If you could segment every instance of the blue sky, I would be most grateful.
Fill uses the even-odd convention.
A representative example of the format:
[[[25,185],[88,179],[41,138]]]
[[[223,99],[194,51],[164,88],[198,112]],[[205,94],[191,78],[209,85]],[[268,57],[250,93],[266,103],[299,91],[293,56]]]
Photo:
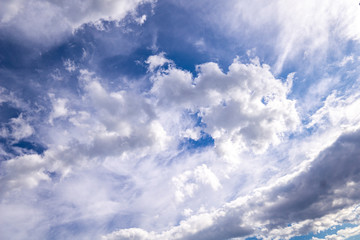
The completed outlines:
[[[360,235],[359,211],[360,153],[360,81],[360,7],[357,1],[283,1],[243,0],[239,1],[111,0],[52,1],[48,0],[0,0],[0,235],[5,239],[151,239],[215,240],[230,239],[358,239]]]

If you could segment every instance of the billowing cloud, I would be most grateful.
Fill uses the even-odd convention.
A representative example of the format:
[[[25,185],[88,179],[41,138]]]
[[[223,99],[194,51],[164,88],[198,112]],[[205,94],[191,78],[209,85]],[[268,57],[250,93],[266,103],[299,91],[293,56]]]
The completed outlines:
[[[223,148],[249,148],[255,152],[262,152],[271,144],[275,145],[281,141],[281,137],[288,132],[296,129],[299,121],[294,101],[287,99],[287,95],[291,88],[293,74],[289,75],[287,81],[283,83],[272,75],[268,65],[261,65],[255,60],[250,64],[243,64],[236,58],[226,74],[214,62],[197,66],[198,76],[194,79],[191,73],[172,67],[166,70],[161,70],[153,77],[154,85],[151,91],[158,99],[158,105],[166,107],[178,107],[198,112],[207,128],[205,129],[215,140],[219,145],[219,151]],[[151,56],[148,61],[151,69],[154,60]],[[163,59],[162,63],[167,62]]]

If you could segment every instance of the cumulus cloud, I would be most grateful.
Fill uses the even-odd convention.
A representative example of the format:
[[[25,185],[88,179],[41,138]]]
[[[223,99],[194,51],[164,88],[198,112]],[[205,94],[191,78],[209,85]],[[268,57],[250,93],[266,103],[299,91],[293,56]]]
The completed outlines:
[[[276,145],[287,132],[294,131],[298,125],[299,120],[294,101],[287,98],[291,85],[293,75],[290,75],[285,83],[277,79],[271,74],[269,66],[256,63],[244,64],[235,58],[227,73],[223,72],[216,63],[208,63],[197,66],[198,76],[194,79],[191,73],[172,67],[166,70],[162,69],[152,78],[154,84],[151,91],[157,98],[159,107],[175,107],[183,109],[188,109],[194,112],[198,112],[206,126],[206,130],[214,139],[220,150],[230,144],[243,150],[248,148],[255,152],[262,152],[267,149],[270,144]],[[157,57],[163,59],[163,55]],[[154,61],[150,57],[148,61]],[[161,63],[166,63],[165,59]]]

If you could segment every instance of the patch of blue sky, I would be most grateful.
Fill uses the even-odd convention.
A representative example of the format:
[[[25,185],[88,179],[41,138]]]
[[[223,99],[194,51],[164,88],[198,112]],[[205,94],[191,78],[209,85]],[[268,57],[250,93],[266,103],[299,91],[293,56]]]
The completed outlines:
[[[199,114],[201,113],[197,112],[194,113],[188,112],[189,116],[190,116],[194,123],[194,127],[198,127],[205,128],[206,126],[206,124],[202,121],[202,117]]]
[[[156,14],[148,19],[146,24],[151,29],[153,29],[154,35],[159,52],[166,52],[168,57],[174,61],[178,67],[189,71],[196,75],[195,66],[210,61],[217,62],[222,69],[226,72],[228,67],[236,56],[246,56],[246,51],[255,46],[255,44],[249,45],[247,41],[236,39],[225,34],[219,34],[217,27],[212,23],[205,21],[199,13],[197,8],[188,8],[181,6],[181,4],[170,1],[159,1],[155,8]],[[260,59],[264,58],[262,55]]]
[[[202,131],[201,131],[199,139],[195,140],[191,138],[184,138],[182,142],[179,145],[179,149],[194,150],[203,148],[208,147],[214,146],[214,139],[208,134]]]
[[[334,79],[334,84],[330,84],[328,91],[324,92],[324,95],[319,97],[326,97],[328,93],[335,89],[340,92],[353,83],[357,78],[359,70],[355,68],[358,66],[358,61],[355,56],[359,54],[356,44],[351,41],[347,41],[346,43],[339,45],[339,43],[335,49],[329,48],[322,58],[314,58],[307,60],[302,59],[302,56],[298,56],[292,60],[287,61],[284,65],[281,72],[279,73],[278,77],[282,79],[286,79],[287,75],[292,72],[295,72],[295,78],[293,82],[293,87],[289,97],[293,99],[304,100],[304,97],[308,97],[308,94],[311,90],[311,88],[319,88],[318,84],[324,79],[329,78],[339,78],[340,82]],[[348,57],[355,57],[351,59],[344,65],[341,63]]]
[[[191,138],[184,138],[180,143],[178,147],[179,149],[192,150],[198,149],[201,148],[214,146],[214,140],[210,134],[206,133],[206,124],[203,122],[199,112],[192,113],[190,112],[186,112],[185,115],[190,117],[194,125],[193,127],[199,127],[203,130],[200,131],[200,138],[196,140]]]
[[[263,240],[260,238],[253,237],[249,237],[244,240]]]
[[[10,142],[9,144],[8,139],[0,137],[0,149],[4,151],[6,153],[4,154],[0,152],[0,162],[3,161],[7,160],[16,155],[17,155],[16,151],[12,148]]]
[[[34,53],[32,47],[33,46],[28,46],[24,45],[24,42],[21,42],[15,39],[9,38],[2,35],[5,33],[0,32],[0,71],[7,70],[16,70],[23,69],[25,65],[31,64],[30,58],[34,57]],[[1,84],[3,80],[4,82],[4,79],[1,80]]]
[[[126,81],[145,81],[144,77],[147,72],[147,66],[145,62],[148,57],[156,53],[151,49],[152,43],[152,33],[149,29],[133,24],[128,31],[122,31],[120,27],[116,27],[114,22],[102,22],[106,26],[106,30],[100,30],[91,25],[86,25],[81,29],[76,32],[72,41],[78,46],[79,52],[78,56],[68,56],[63,58],[72,60],[79,68],[88,69],[107,81],[111,87],[123,87]],[[149,87],[150,81],[146,83],[141,83],[146,91]],[[67,47],[74,45],[69,43]],[[84,35],[86,40],[84,42]]]
[[[358,76],[360,69],[358,66],[358,60],[351,57],[348,63],[343,66],[339,65],[339,62],[334,62],[325,72],[319,73],[313,73],[313,76],[307,76],[313,81],[301,80],[296,77],[293,87],[293,90],[290,94],[289,98],[295,99],[300,105],[299,111],[301,115],[302,126],[305,126],[312,121],[311,116],[317,111],[325,105],[325,101],[330,94],[335,93],[337,97],[345,97],[355,89],[358,89]],[[310,135],[317,129],[317,126],[305,127],[303,134]],[[303,105],[304,102],[310,103],[310,105]],[[343,59],[348,58],[345,55]],[[321,88],[326,85],[325,89]]]
[[[21,110],[13,106],[8,102],[3,102],[5,103],[0,103],[0,124],[2,123],[6,123],[12,118],[16,118],[20,115],[21,111]]]
[[[13,140],[10,138],[6,138],[0,137],[0,148],[4,150],[6,153],[6,155],[2,155],[0,152],[0,161],[7,160],[15,156],[17,156],[21,155],[25,153],[30,154],[34,153],[38,154],[42,154],[47,148],[41,143],[36,141],[32,141],[31,139],[18,141],[18,142],[13,143]]]
[[[41,144],[36,142],[30,141],[22,140],[12,145],[14,147],[16,147],[31,151],[32,151],[38,154],[42,154],[47,148]]]
[[[345,223],[340,225],[334,226],[326,230],[322,231],[321,231],[318,233],[314,233],[312,232],[308,234],[300,236],[296,236],[289,239],[291,240],[310,240],[314,237],[322,239],[325,239],[326,236],[335,234],[340,230],[347,228],[352,228],[358,226],[353,224],[347,223]],[[348,240],[358,240],[360,235],[356,235],[358,236],[353,236],[349,238],[346,239]],[[262,238],[253,237],[249,237],[245,239],[248,240],[262,240]]]
[[[57,172],[53,171],[45,171],[43,172],[54,181],[56,181],[60,179],[60,176]]]
[[[101,60],[100,65],[99,73],[103,76],[110,78],[116,78],[120,76],[125,76],[129,77],[134,78],[138,76],[145,75],[147,71],[146,67],[144,63],[148,57],[148,56],[152,55],[152,51],[144,47],[135,49],[130,55],[118,55],[107,57]]]

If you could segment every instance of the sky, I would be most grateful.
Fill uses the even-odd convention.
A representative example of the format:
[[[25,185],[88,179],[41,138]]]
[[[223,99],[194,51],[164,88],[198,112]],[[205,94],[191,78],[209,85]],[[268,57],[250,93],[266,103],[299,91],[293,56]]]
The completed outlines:
[[[220,1],[198,0],[80,0],[76,1],[32,0],[0,0],[0,238],[18,240],[56,239],[101,240],[261,240],[320,240],[360,239],[360,5],[356,0],[305,0],[301,1],[279,0],[226,0]]]

